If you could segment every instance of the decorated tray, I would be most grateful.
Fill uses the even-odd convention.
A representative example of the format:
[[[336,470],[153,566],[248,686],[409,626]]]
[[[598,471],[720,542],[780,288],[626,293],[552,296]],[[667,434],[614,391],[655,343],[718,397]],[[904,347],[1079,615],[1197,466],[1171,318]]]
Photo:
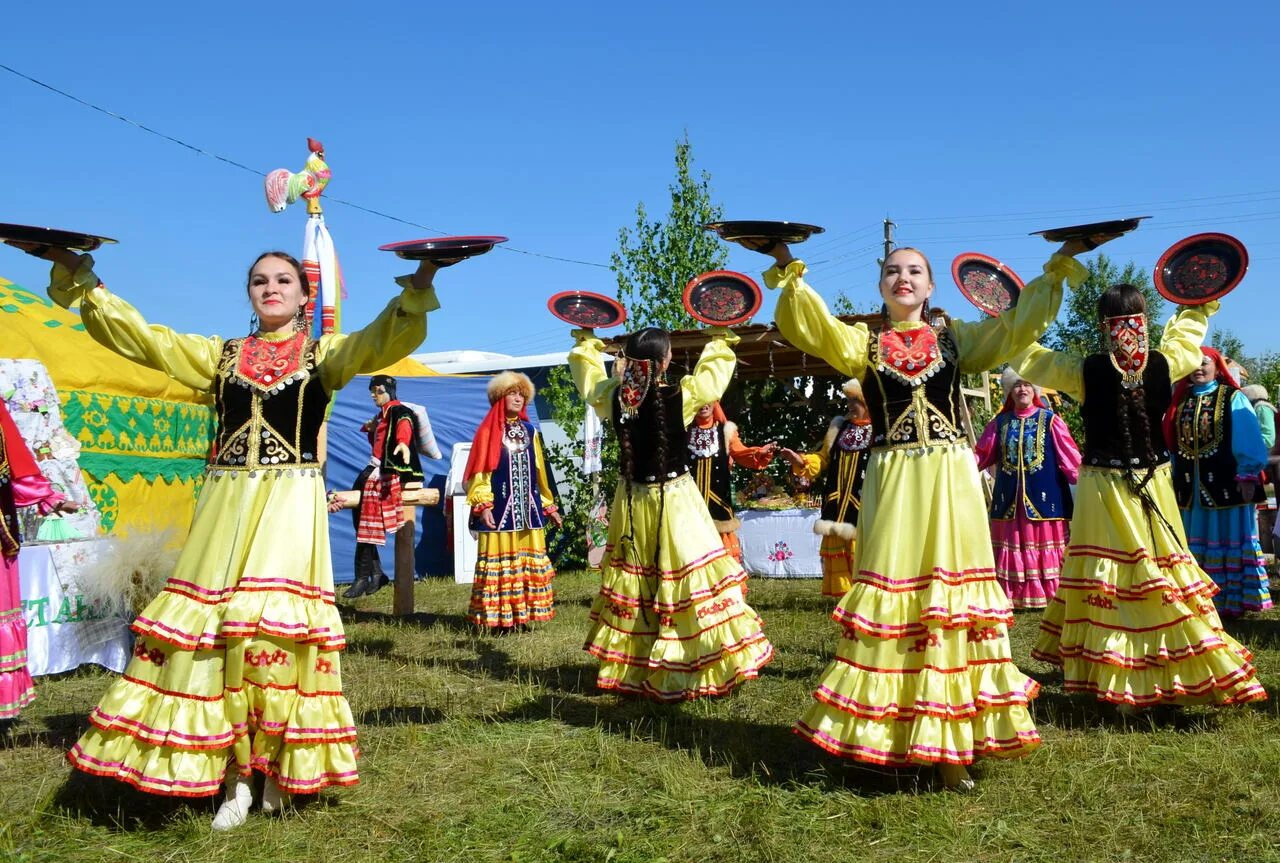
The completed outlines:
[[[548,308],[552,314],[561,320],[579,327],[588,328],[607,328],[619,325],[626,321],[627,315],[625,308],[612,298],[596,293],[581,291],[566,291],[554,295],[548,302]]]
[[[1015,306],[1024,286],[1023,280],[1010,268],[992,257],[972,252],[959,254],[954,260],[952,266],[953,279],[964,296],[977,307],[993,317]]]
[[[746,275],[734,271],[718,270],[704,273],[694,278],[686,285],[683,295],[683,302],[686,309],[697,321],[712,325],[729,326],[746,322],[759,310],[762,300],[762,292],[756,282]]]
[[[1131,232],[1139,226],[1140,221],[1150,218],[1149,215],[1124,219],[1106,221],[1055,228],[1032,232],[1032,236],[1039,235],[1048,241],[1058,243],[1074,240],[1086,240],[1092,236],[1103,235],[1121,235]]]
[[[1237,238],[1221,233],[1201,233],[1180,240],[1163,253],[1155,267],[1154,280],[1158,292],[1167,299],[1182,305],[1201,305],[1222,297],[1235,288],[1243,278],[1248,268],[1248,255],[1245,247]]]
[[[113,244],[118,241],[110,238],[79,232],[42,227],[12,224],[0,224],[0,241],[12,241],[38,244],[42,246],[68,249],[80,252],[94,251],[104,244]],[[43,251],[37,250],[30,253],[40,255]]]
[[[428,260],[440,266],[448,266],[461,260],[487,253],[497,244],[506,242],[508,238],[503,236],[450,236],[397,242],[379,246],[379,250],[393,252],[402,258],[413,260]]]
[[[823,233],[825,229],[815,225],[785,221],[740,220],[714,222],[704,225],[704,229],[716,232],[722,239],[732,242],[750,241],[754,243],[763,243],[771,241],[779,241],[789,244],[802,243],[814,234]]]

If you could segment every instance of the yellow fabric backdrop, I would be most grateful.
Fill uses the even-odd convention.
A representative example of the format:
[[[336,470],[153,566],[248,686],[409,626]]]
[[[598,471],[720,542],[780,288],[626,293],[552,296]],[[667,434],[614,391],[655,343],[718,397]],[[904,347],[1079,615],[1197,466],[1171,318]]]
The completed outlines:
[[[103,531],[120,536],[137,527],[147,531],[172,530],[176,541],[184,539],[191,520],[212,430],[212,411],[208,398],[158,372],[133,364],[98,345],[86,334],[77,314],[63,310],[44,297],[0,277],[0,358],[40,360],[57,388],[64,426],[81,444],[80,466],[91,494],[102,513]]]

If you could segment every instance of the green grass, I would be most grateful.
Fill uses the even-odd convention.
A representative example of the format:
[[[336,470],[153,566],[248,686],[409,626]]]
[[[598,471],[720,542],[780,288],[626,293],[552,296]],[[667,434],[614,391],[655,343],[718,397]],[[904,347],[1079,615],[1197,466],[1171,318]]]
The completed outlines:
[[[838,637],[816,582],[753,581],[749,599],[765,618],[778,655],[762,677],[728,698],[667,707],[595,692],[595,662],[580,649],[595,578],[574,572],[557,578],[558,618],[528,633],[500,637],[476,632],[463,620],[468,588],[437,580],[417,585],[418,616],[403,621],[389,616],[390,589],[345,613],[350,646],[344,659],[344,683],[360,729],[362,785],[321,794],[282,819],[253,813],[247,826],[229,834],[210,833],[214,802],[172,800],[133,792],[121,784],[72,774],[63,757],[111,676],[97,668],[37,681],[38,699],[0,742],[0,860],[31,861],[650,861],[1094,861],[1280,861],[1280,711],[1275,700],[1245,708],[1160,710],[1127,721],[1090,700],[1064,697],[1058,676],[1028,657],[1039,616],[1020,613],[1013,634],[1015,660],[1045,685],[1033,711],[1046,744],[1028,759],[978,763],[978,791],[968,795],[934,791],[929,772],[875,770],[830,758],[790,732]],[[1263,685],[1280,696],[1280,613],[1272,612],[1231,625],[1232,631],[1254,650]]]

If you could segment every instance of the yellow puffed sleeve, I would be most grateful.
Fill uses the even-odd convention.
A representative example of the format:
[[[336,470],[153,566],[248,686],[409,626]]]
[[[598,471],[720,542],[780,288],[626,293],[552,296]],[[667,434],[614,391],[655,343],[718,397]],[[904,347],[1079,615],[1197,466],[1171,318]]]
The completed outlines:
[[[1200,365],[1202,358],[1200,348],[1204,341],[1208,327],[1208,318],[1219,310],[1220,304],[1217,300],[1198,306],[1184,306],[1166,323],[1159,351],[1167,358],[1171,380],[1176,381],[1188,375]]]
[[[535,458],[535,467],[537,474],[542,510],[544,514],[556,509],[555,501],[547,474],[545,454],[540,433],[535,432],[534,438]]]
[[[1033,343],[1011,359],[1009,364],[1021,377],[1038,386],[1050,388],[1065,394],[1080,402],[1084,395],[1083,359],[1073,354],[1051,351],[1037,343]]]
[[[953,321],[951,327],[959,353],[959,369],[965,373],[976,373],[992,369],[1004,363],[1041,337],[1057,316],[1063,295],[1063,279],[1075,288],[1087,278],[1089,270],[1071,257],[1054,254],[1044,266],[1043,273],[1025,286],[1015,306],[996,317],[976,322]]]
[[[577,341],[567,357],[575,387],[586,404],[592,407],[603,420],[611,417],[611,395],[620,382],[607,374],[604,363],[603,342],[589,329],[576,329],[571,332]]]
[[[804,462],[802,466],[792,466],[791,471],[793,475],[811,480],[816,479],[827,466],[829,459],[829,451],[825,449],[814,452],[801,453]]]
[[[704,347],[692,373],[681,378],[683,423],[687,427],[702,406],[720,399],[731,380],[736,364],[736,355],[731,347],[740,341],[740,337],[730,329],[723,327],[710,327],[707,331],[711,338]]]
[[[467,484],[467,502],[469,506],[474,507],[484,505],[492,506],[494,499],[491,480],[492,472],[476,472]]]
[[[53,265],[48,293],[55,302],[68,309],[78,303],[85,330],[94,340],[123,357],[145,367],[157,370],[193,389],[206,392],[211,390],[223,344],[220,338],[177,333],[166,327],[148,324],[133,306],[108,291],[92,270],[93,260],[86,254],[74,274],[60,264]]]
[[[321,336],[318,349],[318,366],[322,381],[329,392],[339,390],[356,375],[372,373],[405,357],[421,344],[426,336],[426,313],[440,308],[433,286],[420,291],[411,287],[411,276],[400,276],[395,281],[404,289],[398,297],[392,299],[375,320],[360,330],[347,334],[332,334]]]
[[[807,269],[801,260],[793,260],[783,270],[775,266],[762,274],[767,287],[782,290],[775,312],[778,329],[791,344],[808,354],[822,358],[841,373],[851,377],[862,378],[866,366],[869,332],[865,324],[846,325],[832,315],[822,298],[802,279]]]

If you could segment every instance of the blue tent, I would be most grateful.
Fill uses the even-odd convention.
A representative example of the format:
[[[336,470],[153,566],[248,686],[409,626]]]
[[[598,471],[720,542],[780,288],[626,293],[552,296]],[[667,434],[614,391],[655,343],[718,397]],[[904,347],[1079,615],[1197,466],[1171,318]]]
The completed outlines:
[[[438,460],[422,458],[426,485],[442,490],[454,444],[469,441],[490,407],[485,392],[491,376],[397,377],[397,397],[426,406],[436,438],[444,458]],[[358,376],[338,394],[329,420],[327,451],[327,484],[330,490],[348,490],[370,458],[370,445],[360,427],[377,413],[369,394],[369,376]],[[453,558],[446,541],[444,507],[420,507],[417,531],[416,574],[449,575],[453,573]],[[354,580],[355,533],[350,509],[330,515],[330,537],[335,583],[348,583]],[[382,551],[383,569],[390,577],[394,571],[394,539],[390,536]],[[535,405],[530,403],[529,412],[534,424],[538,424]]]

